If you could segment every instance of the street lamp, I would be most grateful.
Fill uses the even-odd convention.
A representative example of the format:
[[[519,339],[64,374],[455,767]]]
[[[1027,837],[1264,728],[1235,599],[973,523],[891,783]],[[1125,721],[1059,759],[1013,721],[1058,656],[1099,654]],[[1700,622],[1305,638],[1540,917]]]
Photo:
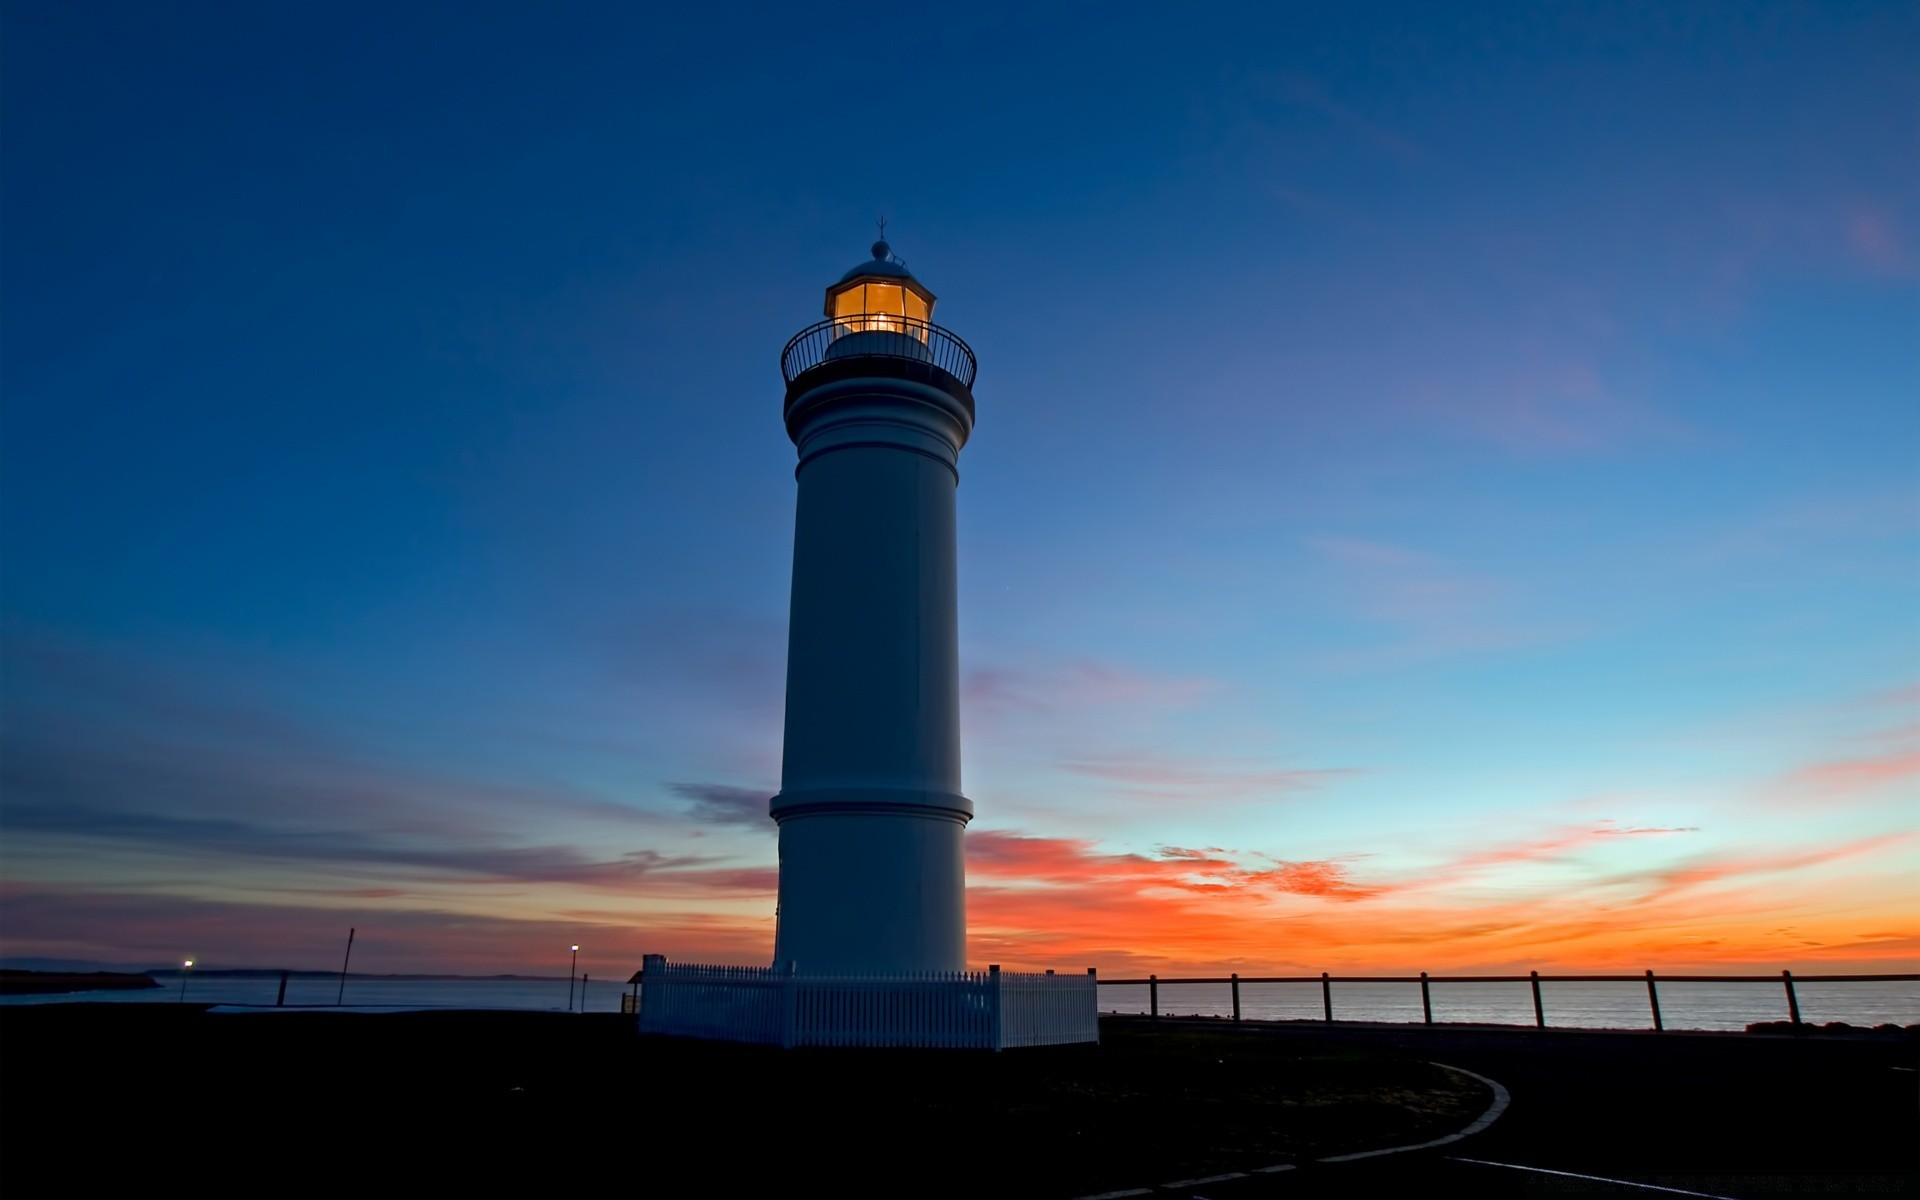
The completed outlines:
[[[573,1011],[574,999],[575,970],[577,966],[577,957],[580,947],[576,944],[571,946],[572,956],[570,963],[568,1012]]]
[[[186,994],[188,978],[191,970],[194,965],[194,959],[184,959],[182,964],[180,993],[177,1002],[183,1002]]]

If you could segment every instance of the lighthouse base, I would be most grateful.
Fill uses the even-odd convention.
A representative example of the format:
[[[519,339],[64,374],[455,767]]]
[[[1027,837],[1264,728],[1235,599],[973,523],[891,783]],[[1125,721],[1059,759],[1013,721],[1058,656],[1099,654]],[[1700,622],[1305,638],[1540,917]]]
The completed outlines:
[[[1083,975],[1014,973],[1001,970],[806,977],[788,970],[669,963],[663,955],[648,955],[638,977],[640,1033],[784,1046],[842,1046],[1000,1049],[1098,1042],[1097,978],[1092,970]]]

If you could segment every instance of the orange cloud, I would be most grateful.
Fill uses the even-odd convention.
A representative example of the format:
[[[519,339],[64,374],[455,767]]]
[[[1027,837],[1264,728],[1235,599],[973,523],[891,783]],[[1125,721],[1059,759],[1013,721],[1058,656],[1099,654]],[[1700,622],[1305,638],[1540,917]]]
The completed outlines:
[[[1291,894],[1317,896],[1340,900],[1358,900],[1378,896],[1386,890],[1382,887],[1357,885],[1350,880],[1348,870],[1343,864],[1327,861],[1284,862],[1273,871],[1261,872],[1249,877],[1249,882],[1270,886],[1277,891]]]
[[[1920,942],[1912,885],[1889,856],[1917,840],[1905,832],[1804,847],[1785,853],[1698,853],[1623,871],[1617,861],[1626,845],[1686,831],[1600,823],[1487,847],[1468,847],[1418,870],[1386,871],[1372,859],[1283,860],[1216,847],[1165,847],[1146,853],[1109,851],[1095,841],[986,829],[968,834],[970,959],[1018,968],[1096,966],[1105,974],[1176,974],[1618,969],[1910,969]],[[619,889],[602,880],[389,889],[291,888],[284,904],[237,892],[229,901],[191,894],[198,883],[107,892],[44,886],[1,887],[10,953],[169,961],[183,945],[210,961],[259,966],[324,964],[346,925],[360,928],[371,970],[525,971],[547,961],[552,947],[577,941],[594,949],[596,978],[631,970],[644,952],[703,961],[757,963],[771,958],[774,868],[693,862],[637,874]]]
[[[1847,759],[1814,764],[1795,771],[1790,777],[1790,782],[1826,794],[1845,794],[1866,790],[1920,775],[1920,749],[1874,757]]]
[[[1577,874],[1547,889],[1536,883],[1499,886],[1487,877],[1499,866],[1556,861],[1589,846],[1686,831],[1601,824],[1530,841],[1469,852],[1406,878],[1356,879],[1345,861],[1320,860],[1246,868],[1229,851],[1168,849],[1156,856],[1102,853],[1092,842],[981,831],[969,899],[974,958],[1014,965],[1093,964],[1105,970],[1178,972],[1550,968],[1725,967],[1728,963],[1884,965],[1910,955],[1919,930],[1897,882],[1843,910],[1820,894],[1821,869],[1868,858],[1912,841],[1907,835],[1886,835],[1774,855],[1704,855],[1635,872]]]

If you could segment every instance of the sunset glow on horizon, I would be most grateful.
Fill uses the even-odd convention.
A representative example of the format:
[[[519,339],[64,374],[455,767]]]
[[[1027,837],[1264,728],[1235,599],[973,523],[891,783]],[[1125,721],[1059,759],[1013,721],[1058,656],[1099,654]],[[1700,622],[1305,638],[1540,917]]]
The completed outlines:
[[[1107,974],[1920,971],[1920,188],[1912,75],[1920,8],[1777,5],[1481,13],[1416,5],[1208,20],[1064,7],[1012,15],[889,13],[886,54],[913,65],[912,103],[845,119],[825,98],[872,64],[874,32],[858,14],[524,13],[18,11],[1,46],[10,242],[0,325],[0,953],[9,961],[326,969],[354,927],[354,971],[566,974],[625,980],[646,953],[729,964],[770,960],[794,482],[777,355],[872,239],[874,217],[978,357],[978,429],[961,465],[959,570],[971,962]]]

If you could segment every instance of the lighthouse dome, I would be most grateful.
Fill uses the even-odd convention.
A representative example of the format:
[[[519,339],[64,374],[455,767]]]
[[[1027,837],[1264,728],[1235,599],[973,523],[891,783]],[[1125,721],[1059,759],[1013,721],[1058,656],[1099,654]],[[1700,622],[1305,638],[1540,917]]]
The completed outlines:
[[[904,262],[892,258],[889,244],[883,240],[875,242],[871,248],[873,259],[855,265],[842,275],[840,282],[846,283],[859,278],[888,278],[910,280],[915,279]]]

